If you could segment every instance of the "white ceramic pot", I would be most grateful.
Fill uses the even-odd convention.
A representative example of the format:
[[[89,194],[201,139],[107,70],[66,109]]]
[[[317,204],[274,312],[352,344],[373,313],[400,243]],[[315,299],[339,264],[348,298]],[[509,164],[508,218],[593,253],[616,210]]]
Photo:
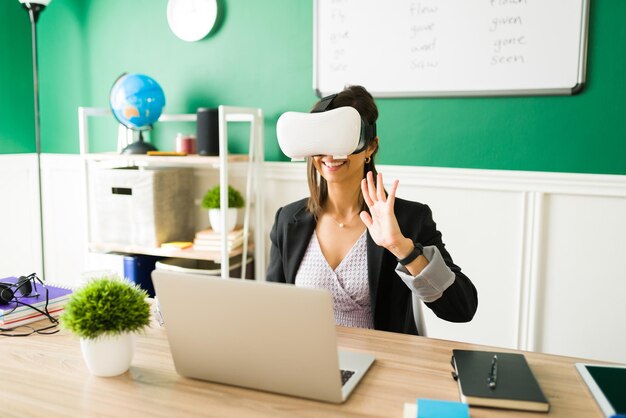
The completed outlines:
[[[221,209],[208,209],[209,220],[210,224],[213,230],[219,233],[223,232],[222,231],[221,224]],[[227,232],[231,231],[235,228],[237,219],[237,208],[227,208],[227,221],[226,219],[227,226]]]
[[[134,352],[135,339],[133,333],[123,333],[119,335],[104,335],[94,339],[80,339],[82,353],[89,371],[95,376],[108,377],[120,375],[128,370],[130,366]]]

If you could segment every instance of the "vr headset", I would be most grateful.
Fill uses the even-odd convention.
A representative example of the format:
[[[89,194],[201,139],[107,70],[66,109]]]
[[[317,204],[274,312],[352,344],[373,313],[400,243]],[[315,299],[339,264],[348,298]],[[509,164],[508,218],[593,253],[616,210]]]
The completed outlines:
[[[376,136],[376,124],[370,124],[362,118],[355,108],[348,106],[326,110],[338,94],[334,94],[321,99],[319,104],[309,113],[293,112],[286,112],[278,118],[276,130],[279,145],[283,153],[293,160],[302,160],[306,157],[321,155],[330,155],[335,159],[345,159],[349,155],[362,152]]]

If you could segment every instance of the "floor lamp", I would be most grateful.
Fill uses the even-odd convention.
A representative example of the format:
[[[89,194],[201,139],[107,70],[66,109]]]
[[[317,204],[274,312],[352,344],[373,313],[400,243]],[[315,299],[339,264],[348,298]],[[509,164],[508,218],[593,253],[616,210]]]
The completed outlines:
[[[41,161],[41,145],[40,124],[39,101],[38,69],[37,50],[37,37],[36,24],[41,13],[52,0],[34,0],[30,1],[24,0],[18,0],[28,13],[31,24],[32,50],[33,77],[34,89],[34,105],[36,150],[37,162],[38,184],[39,215],[40,221],[41,257],[42,279],[45,279],[44,237],[42,190]]]

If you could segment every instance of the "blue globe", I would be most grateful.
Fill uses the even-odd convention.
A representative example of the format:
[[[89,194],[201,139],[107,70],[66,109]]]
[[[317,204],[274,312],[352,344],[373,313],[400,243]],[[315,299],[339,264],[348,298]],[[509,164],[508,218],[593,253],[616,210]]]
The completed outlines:
[[[128,128],[138,130],[148,129],[152,125],[158,120],[165,105],[165,95],[160,85],[152,78],[146,75],[140,74],[126,74],[117,79],[111,90],[110,99],[110,104],[113,114],[119,122]]]

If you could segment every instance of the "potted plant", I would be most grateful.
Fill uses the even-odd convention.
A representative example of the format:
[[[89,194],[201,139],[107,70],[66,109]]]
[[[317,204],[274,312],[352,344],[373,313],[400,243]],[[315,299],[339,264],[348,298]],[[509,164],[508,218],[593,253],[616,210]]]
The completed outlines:
[[[221,223],[220,192],[220,186],[218,185],[207,191],[202,200],[201,207],[204,209],[208,209],[209,220],[210,224],[214,231],[218,232],[222,232]],[[228,185],[228,208],[226,216],[227,220],[227,232],[232,231],[236,225],[237,217],[237,209],[243,207],[245,202],[240,192]]]
[[[150,321],[150,304],[146,301],[147,293],[138,286],[122,279],[118,275],[114,274],[94,279],[75,291],[66,305],[60,320],[62,327],[71,331],[80,338],[82,353],[88,368],[93,375],[100,376],[116,376],[128,370],[134,353],[134,333],[141,331]]]

